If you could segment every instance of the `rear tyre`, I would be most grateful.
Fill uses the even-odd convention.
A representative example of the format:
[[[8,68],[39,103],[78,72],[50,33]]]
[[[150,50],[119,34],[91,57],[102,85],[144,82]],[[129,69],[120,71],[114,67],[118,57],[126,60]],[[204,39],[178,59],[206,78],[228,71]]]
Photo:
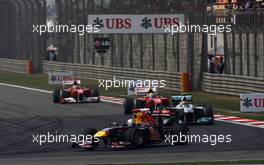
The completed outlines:
[[[98,97],[98,100],[94,102],[96,103],[100,101],[100,97],[99,92],[97,89],[93,89],[92,92],[92,97]]]
[[[59,103],[60,101],[60,96],[61,90],[59,89],[54,89],[53,94],[53,103]]]
[[[177,139],[175,144],[178,145],[184,145],[188,144],[188,140],[187,136],[189,135],[189,129],[187,124],[183,123],[178,123],[180,124],[175,124],[172,128],[172,133],[173,135],[177,135]]]
[[[136,106],[134,107],[139,108],[144,108],[145,106],[145,101],[143,100],[136,100]]]
[[[124,102],[124,114],[132,114],[132,110],[134,106],[134,102],[133,98],[126,98]]]
[[[214,115],[213,108],[210,106],[205,106],[205,115],[206,117],[210,117],[211,119],[211,121],[207,124],[211,125],[214,124]]]
[[[130,142],[131,143],[133,147],[137,148],[141,148],[145,145],[146,141],[146,137],[144,131],[137,129],[139,128],[133,127],[131,128],[129,128],[126,133],[125,136],[126,141]]]
[[[177,112],[178,116],[178,120],[181,120],[182,122],[186,122],[184,118],[185,114],[184,110],[180,110]]]

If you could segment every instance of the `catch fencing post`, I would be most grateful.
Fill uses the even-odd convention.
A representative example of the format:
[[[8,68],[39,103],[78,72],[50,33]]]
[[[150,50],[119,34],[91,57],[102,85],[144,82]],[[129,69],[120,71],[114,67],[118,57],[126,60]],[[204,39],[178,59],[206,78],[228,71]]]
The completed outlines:
[[[33,74],[33,69],[32,60],[28,60],[27,65],[27,73],[29,74]]]
[[[190,92],[190,88],[189,73],[187,72],[182,72],[180,76],[181,91],[182,92]]]

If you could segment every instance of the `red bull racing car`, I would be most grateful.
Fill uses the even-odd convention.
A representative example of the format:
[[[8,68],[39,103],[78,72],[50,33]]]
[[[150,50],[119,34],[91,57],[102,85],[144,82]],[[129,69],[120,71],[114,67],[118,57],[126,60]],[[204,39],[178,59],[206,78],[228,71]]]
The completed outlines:
[[[116,124],[118,123],[113,123],[110,127],[97,131],[94,129],[88,129],[88,134],[93,136],[95,140],[83,143],[73,143],[72,146],[74,148],[82,148],[88,150],[93,150],[100,147],[105,148],[112,148],[116,149],[125,148],[141,148],[147,145],[164,143],[168,139],[177,136],[175,143],[168,143],[171,145],[182,144],[186,144],[189,142],[185,139],[180,140],[183,135],[186,137],[189,133],[189,129],[187,125],[183,123],[178,123],[174,118],[173,113],[167,110],[165,111],[155,111],[151,112],[148,108],[142,109],[133,109],[133,118],[128,120],[127,124],[121,125]],[[171,141],[176,139],[170,139]]]
[[[63,83],[63,87],[60,89],[54,89],[53,92],[53,102],[56,103],[62,103],[60,104],[69,103],[78,103],[89,102],[93,102],[95,103],[100,101],[100,98],[99,93],[97,89],[92,89],[80,86],[80,80],[74,80],[72,81],[64,81]]]

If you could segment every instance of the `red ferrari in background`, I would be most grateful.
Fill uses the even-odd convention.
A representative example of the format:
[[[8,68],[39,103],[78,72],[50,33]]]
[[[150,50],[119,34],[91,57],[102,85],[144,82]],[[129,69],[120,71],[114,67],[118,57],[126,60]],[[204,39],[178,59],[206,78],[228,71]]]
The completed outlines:
[[[141,91],[137,91],[136,95],[131,97],[131,96],[126,98],[124,101],[123,106],[124,104],[124,114],[132,114],[132,110],[135,108],[148,108],[152,111],[158,107],[159,106],[169,106],[170,102],[170,100],[168,97],[158,96],[156,92],[153,89],[149,88],[142,88]],[[142,95],[143,93],[143,97]],[[141,95],[138,95],[139,94]]]
[[[53,102],[56,103],[73,103],[92,102],[99,102],[100,100],[100,98],[99,93],[97,89],[94,89],[83,87],[80,86],[80,80],[75,80],[71,81],[64,81],[63,83],[63,87],[60,89],[54,89],[53,94]]]

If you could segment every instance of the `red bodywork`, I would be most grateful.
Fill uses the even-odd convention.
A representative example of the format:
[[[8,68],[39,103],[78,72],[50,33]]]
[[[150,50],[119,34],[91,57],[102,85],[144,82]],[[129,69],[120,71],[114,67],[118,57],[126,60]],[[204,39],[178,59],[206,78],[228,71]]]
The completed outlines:
[[[71,87],[63,89],[63,94],[60,100],[60,103],[64,103],[68,102],[64,100],[67,98],[74,98],[75,100],[79,100],[77,99],[81,97],[80,96],[86,97],[87,98],[92,96],[93,94],[90,88],[81,87],[73,88],[75,87]]]
[[[69,94],[69,97],[76,97],[80,94],[85,94],[83,95],[89,96],[91,92],[89,88],[80,87],[76,88],[71,87],[63,90]]]
[[[167,109],[161,110],[154,110],[152,113],[149,111],[144,110],[140,109],[134,109],[132,110],[133,114],[133,118],[136,124],[142,124],[142,123],[146,124],[150,126],[157,126],[157,120],[156,122],[155,117],[166,117],[175,116],[175,112],[171,111]]]
[[[141,101],[145,103],[145,106],[141,108],[150,108],[151,106],[160,105],[168,106],[170,101],[169,98],[165,97],[155,96],[151,97],[149,97],[137,98],[137,101]]]

